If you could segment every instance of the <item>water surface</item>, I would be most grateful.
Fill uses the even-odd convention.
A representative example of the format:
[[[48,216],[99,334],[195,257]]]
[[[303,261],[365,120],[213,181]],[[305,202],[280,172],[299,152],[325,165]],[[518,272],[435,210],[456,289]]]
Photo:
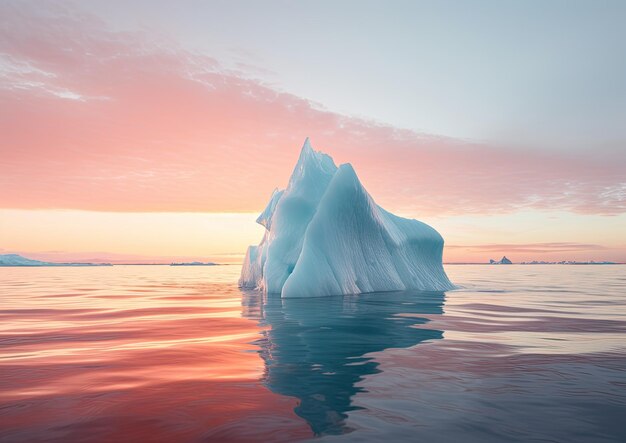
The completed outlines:
[[[449,277],[464,289],[443,293],[389,293],[315,299],[286,300],[236,288],[237,266],[200,267],[124,266],[90,268],[0,268],[0,439],[7,441],[289,441],[310,439],[368,441],[392,440],[429,441],[626,441],[626,266],[478,266],[447,266]]]

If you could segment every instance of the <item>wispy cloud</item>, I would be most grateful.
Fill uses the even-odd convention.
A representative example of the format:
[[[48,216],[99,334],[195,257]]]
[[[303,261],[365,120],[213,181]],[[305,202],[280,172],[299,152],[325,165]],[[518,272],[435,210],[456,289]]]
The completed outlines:
[[[609,248],[605,246],[597,244],[578,243],[566,242],[547,242],[545,243],[506,244],[459,245],[447,245],[446,247],[450,249],[459,249],[472,252],[499,252],[506,251],[510,253],[545,253],[595,251],[609,250]]]
[[[196,54],[144,34],[111,31],[97,18],[56,3],[1,2],[0,51],[3,61],[0,65],[0,168],[0,206],[6,208],[69,208],[110,211],[253,211],[261,209],[274,186],[286,182],[304,136],[311,136],[315,146],[332,154],[338,162],[352,161],[366,187],[384,206],[407,213],[431,215],[504,212],[524,208],[554,209],[597,214],[626,213],[626,158],[619,149],[595,147],[584,153],[545,152],[508,146],[495,146],[421,134],[330,112],[301,98],[275,90],[235,72],[222,70],[216,59]]]

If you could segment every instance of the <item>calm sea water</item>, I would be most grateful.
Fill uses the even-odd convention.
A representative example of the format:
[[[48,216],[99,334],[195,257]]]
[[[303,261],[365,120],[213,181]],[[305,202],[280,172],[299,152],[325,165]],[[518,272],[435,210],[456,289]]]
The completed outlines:
[[[237,289],[238,266],[203,267],[125,266],[89,268],[0,268],[0,441],[289,441],[310,439],[363,441],[490,442],[517,441],[626,442],[626,266],[457,266],[447,266],[448,274],[462,289],[445,293],[392,293],[316,299],[283,300]]]

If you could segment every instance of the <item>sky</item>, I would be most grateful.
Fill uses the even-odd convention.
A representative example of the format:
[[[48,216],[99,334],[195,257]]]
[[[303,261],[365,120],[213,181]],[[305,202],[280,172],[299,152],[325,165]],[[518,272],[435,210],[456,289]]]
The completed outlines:
[[[377,203],[395,213],[431,224],[446,238],[445,262],[483,262],[506,255],[513,260],[609,260],[626,262],[626,20],[626,3],[619,1],[410,1],[270,2],[224,1],[8,1],[0,4],[0,253],[21,253],[33,258],[58,261],[164,262],[195,259],[240,262],[247,245],[259,242],[264,229],[253,222],[275,188],[285,186],[305,137],[339,163],[350,162]]]

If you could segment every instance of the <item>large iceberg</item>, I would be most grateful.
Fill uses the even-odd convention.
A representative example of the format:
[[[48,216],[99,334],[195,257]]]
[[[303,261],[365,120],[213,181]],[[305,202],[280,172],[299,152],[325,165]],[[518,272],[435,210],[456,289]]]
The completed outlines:
[[[257,289],[272,293],[280,293],[283,298],[310,297],[404,290],[445,291],[454,287],[444,272],[442,264],[443,239],[437,231],[422,222],[393,215],[377,205],[362,185],[350,163],[337,166],[330,156],[313,150],[307,137],[286,189],[274,191],[267,206],[256,221],[267,229],[260,244],[248,247],[239,282],[240,287]]]

